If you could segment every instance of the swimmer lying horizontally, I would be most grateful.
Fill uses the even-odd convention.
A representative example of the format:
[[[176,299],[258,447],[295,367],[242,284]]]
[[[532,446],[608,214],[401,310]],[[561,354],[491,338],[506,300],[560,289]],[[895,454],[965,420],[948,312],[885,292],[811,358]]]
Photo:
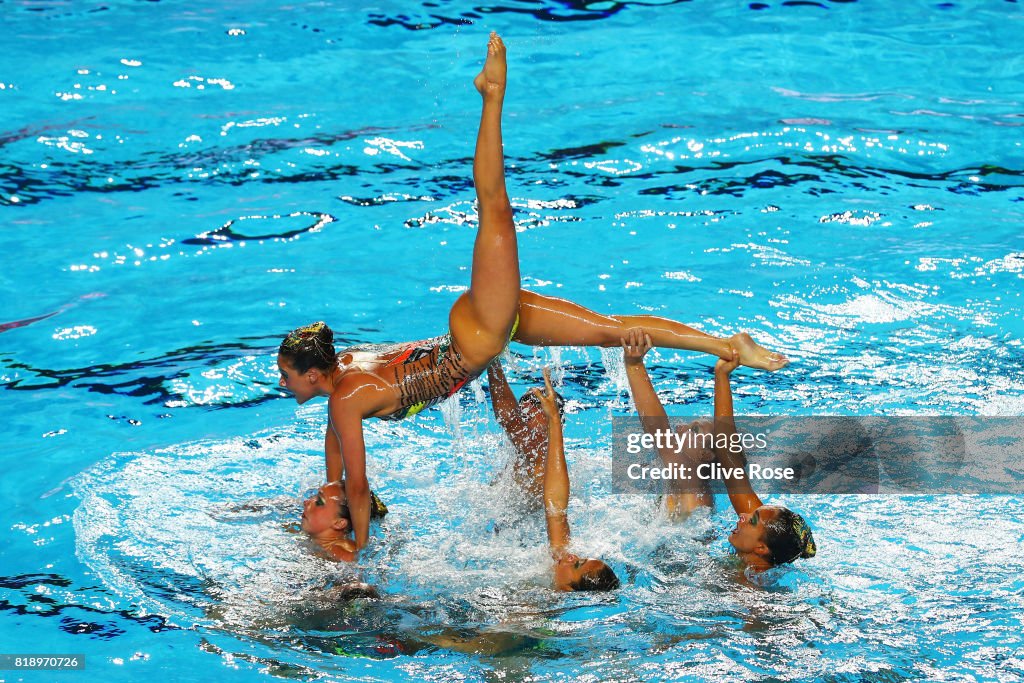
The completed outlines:
[[[726,356],[731,345],[739,351],[741,364],[772,371],[786,365],[786,359],[757,345],[747,334],[739,333],[727,339],[715,338],[676,321],[650,316],[605,316],[563,299],[548,297],[521,289],[516,230],[504,175],[501,129],[501,116],[506,84],[506,50],[500,38],[492,32],[484,66],[473,82],[484,100],[472,169],[478,202],[479,226],[474,245],[469,290],[458,298],[449,312],[449,333],[433,339],[384,347],[351,349],[339,355],[333,347],[333,332],[322,322],[293,330],[280,345],[278,359],[281,386],[293,393],[298,404],[317,396],[328,397],[328,422],[325,444],[327,481],[344,480],[357,548],[362,548],[368,540],[370,502],[362,421],[372,417],[395,420],[414,414],[450,396],[482,372],[511,340],[530,345],[615,346],[629,328],[643,326],[655,345]]]
[[[764,505],[754,492],[747,478],[726,477],[725,482],[730,501],[740,518],[728,539],[739,557],[751,570],[760,571],[815,555],[816,548],[811,530],[802,517],[782,506]],[[643,357],[652,347],[652,339],[641,329],[633,329],[622,341],[629,385],[645,432],[652,433],[670,428],[664,407],[655,392],[643,362]],[[728,439],[713,439],[713,443],[737,443],[731,438],[736,431],[729,374],[739,365],[738,358],[718,360],[715,367],[714,423],[695,424],[689,428],[727,435]],[[658,452],[666,464],[682,460],[691,467],[703,462],[718,461],[726,472],[736,472],[739,467],[746,471],[746,459],[741,449],[734,453],[728,448],[690,449],[678,454],[666,447]],[[666,511],[675,517],[699,507],[711,505],[710,491],[678,482],[665,499]]]

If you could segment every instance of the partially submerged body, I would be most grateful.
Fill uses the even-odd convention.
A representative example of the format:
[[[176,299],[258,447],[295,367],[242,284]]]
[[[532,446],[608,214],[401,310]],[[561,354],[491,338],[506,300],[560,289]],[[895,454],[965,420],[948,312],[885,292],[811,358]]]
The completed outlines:
[[[728,538],[738,557],[748,569],[759,571],[816,555],[816,547],[811,530],[801,516],[782,506],[765,505],[753,490],[748,477],[727,476],[724,480],[731,504],[738,515],[738,522]],[[622,341],[630,387],[644,430],[649,433],[669,428],[668,416],[656,394],[643,364],[643,357],[652,346],[649,336],[639,329],[631,331]],[[715,436],[726,435],[725,439],[711,439],[715,443],[736,443],[730,375],[739,366],[739,358],[735,356],[718,360],[715,369],[714,422],[696,422],[689,428],[704,431],[710,429]],[[659,449],[659,455],[666,464],[675,463],[688,465],[693,472],[698,464],[717,461],[723,472],[747,471],[743,449],[714,448],[688,448],[677,454],[670,448]],[[676,488],[666,495],[666,510],[677,517],[684,516],[700,507],[710,507],[713,499],[707,486],[675,482]]]
[[[533,389],[516,402],[499,362],[495,361],[489,369],[492,405],[500,423],[512,442],[515,453],[512,468],[513,481],[529,501],[543,504],[549,548],[553,563],[553,584],[556,589],[566,591],[589,590],[613,590],[620,585],[615,573],[604,561],[594,558],[584,558],[570,552],[571,534],[567,514],[570,486],[565,456],[562,427],[561,398],[552,387],[548,369],[544,370],[545,390]]]
[[[319,488],[316,494],[304,501],[300,527],[332,559],[343,561],[352,561],[356,559],[356,549],[352,533],[351,513],[342,482],[329,482]],[[383,518],[388,512],[387,508],[371,490],[371,519]]]

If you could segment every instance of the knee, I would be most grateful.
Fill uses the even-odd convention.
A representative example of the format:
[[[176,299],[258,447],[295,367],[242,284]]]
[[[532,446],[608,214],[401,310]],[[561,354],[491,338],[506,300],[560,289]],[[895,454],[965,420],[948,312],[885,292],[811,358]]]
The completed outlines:
[[[504,349],[506,344],[499,341],[492,341],[484,339],[484,335],[478,335],[468,347],[461,349],[464,364],[469,371],[474,374],[482,372],[490,365],[492,361],[500,355]]]

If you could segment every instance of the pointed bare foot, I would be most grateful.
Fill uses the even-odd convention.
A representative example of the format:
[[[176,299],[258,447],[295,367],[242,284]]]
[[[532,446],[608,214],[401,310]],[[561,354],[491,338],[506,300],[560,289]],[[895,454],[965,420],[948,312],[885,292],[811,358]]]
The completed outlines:
[[[503,42],[496,32],[492,32],[489,39],[487,55],[483,69],[474,79],[474,85],[480,94],[485,97],[489,95],[503,96],[505,90],[507,65],[506,60],[506,49]]]
[[[730,338],[730,345],[738,352],[740,362],[743,366],[771,371],[777,370],[787,365],[789,361],[780,354],[771,352],[759,345],[746,333],[737,333]]]

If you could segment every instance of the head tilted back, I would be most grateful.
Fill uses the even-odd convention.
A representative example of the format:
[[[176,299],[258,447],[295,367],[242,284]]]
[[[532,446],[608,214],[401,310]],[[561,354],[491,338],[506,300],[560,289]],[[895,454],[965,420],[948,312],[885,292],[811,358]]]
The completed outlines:
[[[522,395],[519,400],[520,404],[524,406],[531,404],[535,405],[539,410],[540,406],[540,399],[531,391]],[[560,416],[564,416],[564,407],[566,402],[563,396],[556,391],[554,395],[557,411]]]
[[[802,516],[786,508],[782,508],[775,519],[765,523],[765,543],[770,553],[768,560],[774,565],[790,563],[799,558],[810,558],[816,554],[816,545],[810,528]]]
[[[601,567],[582,576],[575,582],[568,586],[573,591],[608,591],[617,589],[620,585],[620,581],[612,569],[606,563],[602,562]]]

